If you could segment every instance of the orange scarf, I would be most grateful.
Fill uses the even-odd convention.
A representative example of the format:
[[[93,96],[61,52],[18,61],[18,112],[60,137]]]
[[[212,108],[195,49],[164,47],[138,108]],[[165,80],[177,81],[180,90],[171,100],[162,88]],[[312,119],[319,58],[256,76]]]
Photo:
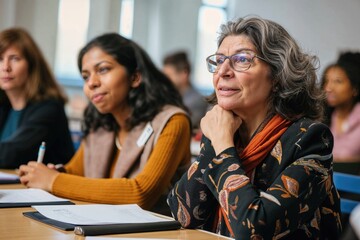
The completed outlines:
[[[262,130],[253,137],[250,142],[241,153],[240,156],[241,162],[247,176],[251,176],[253,171],[264,159],[276,144],[278,140],[287,129],[290,126],[291,122],[283,118],[279,115],[275,115],[266,125]],[[222,217],[223,218],[227,228],[229,231],[231,236],[234,237],[234,234],[231,227],[230,223],[226,214],[220,206],[220,203],[218,206],[218,214],[216,218],[218,220],[215,222],[221,222]]]
[[[256,134],[250,142],[241,153],[240,157],[242,165],[247,175],[251,174],[251,173],[264,159],[276,144],[278,140],[287,129],[291,122],[283,118],[279,115],[275,115],[266,125],[263,130]]]

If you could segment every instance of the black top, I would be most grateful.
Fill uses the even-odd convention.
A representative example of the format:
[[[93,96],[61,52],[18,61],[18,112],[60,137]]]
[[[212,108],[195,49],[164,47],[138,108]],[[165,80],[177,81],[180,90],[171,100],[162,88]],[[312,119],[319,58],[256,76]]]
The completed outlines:
[[[68,126],[68,121],[64,109],[64,105],[59,101],[51,99],[52,100],[45,100],[40,102],[30,103],[24,108],[19,121],[18,129],[12,136],[5,140],[0,142],[0,168],[6,168],[11,169],[18,168],[21,164],[25,164],[29,161],[33,160],[36,161],[39,148],[42,141],[46,141],[46,150],[43,163],[53,163],[55,164],[68,162],[74,153],[74,148]],[[0,130],[4,127],[11,105],[2,104],[0,107]]]
[[[340,215],[340,200],[332,179],[332,158],[333,138],[329,128],[322,124],[303,118],[292,124],[280,138],[272,150],[257,168],[253,183],[243,170],[238,151],[235,147],[228,148],[216,156],[213,148],[209,139],[203,137],[201,145],[201,151],[197,159],[189,169],[175,185],[168,197],[168,202],[175,218],[181,223],[183,227],[194,228],[198,227],[227,236],[231,235],[223,218],[217,215],[217,207],[220,205],[228,220],[236,239],[338,239],[341,230]]]

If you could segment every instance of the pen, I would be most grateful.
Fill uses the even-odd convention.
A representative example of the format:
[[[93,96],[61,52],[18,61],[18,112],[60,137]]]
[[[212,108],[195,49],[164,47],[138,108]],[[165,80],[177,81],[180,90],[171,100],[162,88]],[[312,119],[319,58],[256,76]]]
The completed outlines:
[[[37,161],[38,163],[42,163],[44,157],[45,151],[45,142],[42,142],[39,148]]]

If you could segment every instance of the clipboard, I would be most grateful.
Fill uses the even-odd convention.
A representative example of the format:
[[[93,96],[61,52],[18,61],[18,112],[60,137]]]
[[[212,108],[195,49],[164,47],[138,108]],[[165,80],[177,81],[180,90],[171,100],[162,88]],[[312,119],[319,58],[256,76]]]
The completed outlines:
[[[20,180],[18,179],[0,179],[0,184],[19,184],[20,182]]]
[[[0,208],[9,208],[26,207],[30,207],[36,205],[72,205],[76,204],[70,201],[52,201],[50,202],[30,202],[12,203],[0,203]]]
[[[36,212],[23,212],[23,215],[34,220],[38,221],[56,228],[66,231],[70,231],[74,230],[75,226],[75,225],[58,221],[48,218],[39,213],[40,212],[34,211]]]
[[[131,233],[142,232],[161,231],[172,230],[176,230],[181,228],[180,222],[176,221],[168,221],[145,223],[124,223],[118,224],[96,225],[76,225],[62,222],[50,219],[36,211],[34,212],[23,212],[23,215],[32,219],[43,223],[61,230],[68,231],[74,231],[75,235],[89,236],[93,236],[111,234]]]
[[[9,173],[2,171],[0,171],[0,184],[16,184],[20,183],[20,178],[15,174]]]

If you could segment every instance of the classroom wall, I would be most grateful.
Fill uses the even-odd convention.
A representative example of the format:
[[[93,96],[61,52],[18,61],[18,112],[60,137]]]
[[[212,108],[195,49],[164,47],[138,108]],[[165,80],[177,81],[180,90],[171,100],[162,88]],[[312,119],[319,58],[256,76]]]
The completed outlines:
[[[91,39],[101,34],[108,32],[119,32],[119,24],[121,5],[121,1],[117,0],[90,0],[90,16],[89,20],[88,39]]]
[[[198,13],[199,8],[201,4],[201,0],[135,0],[135,8],[137,12],[134,19],[134,28],[133,39],[146,49],[157,65],[161,67],[162,59],[166,54],[177,49],[180,49],[188,51],[190,58],[194,60],[196,49],[196,37]]]
[[[22,27],[28,30],[32,35],[42,50],[47,60],[51,66],[54,66],[55,55],[58,11],[59,0],[0,0],[0,31],[1,31],[9,27]]]

